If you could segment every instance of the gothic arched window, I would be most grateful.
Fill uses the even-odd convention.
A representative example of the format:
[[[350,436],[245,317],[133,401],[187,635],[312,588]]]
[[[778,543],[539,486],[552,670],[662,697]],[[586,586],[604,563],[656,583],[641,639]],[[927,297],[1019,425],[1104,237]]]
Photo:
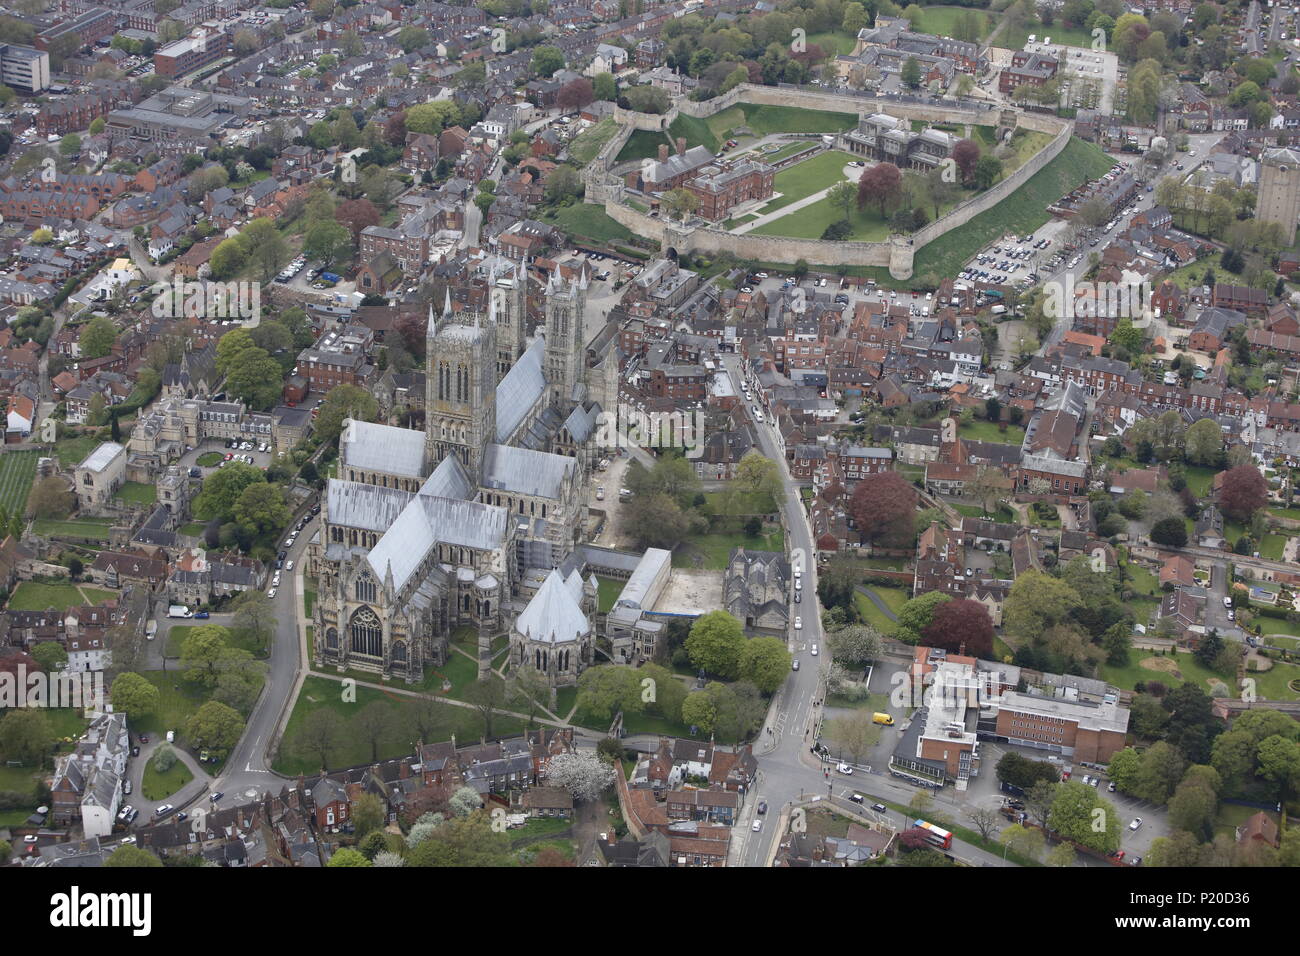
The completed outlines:
[[[382,624],[376,614],[369,607],[362,607],[352,616],[350,628],[352,652],[369,656],[378,657],[382,656],[383,650]]]
[[[357,579],[355,586],[356,600],[366,602],[372,602],[376,600],[376,586],[374,581],[367,576],[363,576]]]

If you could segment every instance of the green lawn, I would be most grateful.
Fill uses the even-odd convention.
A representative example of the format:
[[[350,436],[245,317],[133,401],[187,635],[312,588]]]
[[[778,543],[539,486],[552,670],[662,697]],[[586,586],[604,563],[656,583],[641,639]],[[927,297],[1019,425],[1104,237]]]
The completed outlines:
[[[219,464],[223,459],[223,454],[216,452],[208,452],[199,456],[196,461],[196,465],[203,467],[213,467]]]
[[[1205,466],[1186,465],[1184,469],[1187,485],[1198,498],[1204,498],[1209,497],[1214,476],[1218,473],[1216,469]]]
[[[1022,50],[1031,33],[1036,35],[1040,40],[1050,36],[1054,44],[1061,44],[1088,49],[1092,48],[1093,39],[1090,31],[1085,28],[1065,28],[1060,22],[1054,22],[1050,28],[1045,26],[1040,22],[1035,20],[1020,28],[1013,24],[1008,24],[995,40],[996,46],[1003,49]]]
[[[817,45],[824,51],[832,55],[847,55],[851,54],[856,45],[856,35],[844,30],[836,30],[810,34],[806,37],[809,46]]]
[[[201,537],[206,527],[204,523],[198,522],[182,525],[179,529],[179,534],[192,537]]]
[[[344,721],[345,734],[332,749],[328,762],[330,767],[337,768],[368,764],[372,757],[369,741],[362,738],[350,718],[369,703],[380,701],[390,708],[390,725],[379,740],[378,759],[383,760],[411,753],[412,743],[419,734],[408,716],[411,707],[410,698],[362,686],[356,688],[356,703],[343,702],[340,682],[321,677],[308,676],[294,705],[285,734],[274,762],[274,769],[283,774],[310,773],[320,769],[320,757],[294,747],[295,736],[309,714],[316,709],[327,708],[334,710]],[[426,742],[449,740],[454,733],[459,745],[481,740],[483,721],[475,710],[438,703],[436,725],[425,737]],[[524,728],[523,720],[496,716],[493,729],[495,736],[507,736],[521,733]]]
[[[988,14],[967,7],[949,6],[928,6],[922,9],[922,15],[911,27],[915,31],[950,37],[956,37],[958,18],[964,13],[974,13],[979,19],[979,32],[978,39],[982,40],[987,36],[992,26]]]
[[[304,614],[307,619],[311,619],[313,613],[314,605],[316,598],[316,590],[304,587]]]
[[[156,502],[156,486],[133,482],[126,482],[119,490],[116,496],[130,503],[148,506]]]
[[[1256,680],[1256,691],[1259,697],[1266,700],[1300,700],[1300,693],[1288,687],[1290,681],[1300,678],[1300,666],[1274,661],[1272,668],[1265,672],[1248,671],[1246,676]]]
[[[597,576],[598,590],[598,611],[603,614],[611,610],[627,582],[619,579]]]
[[[107,521],[88,519],[78,519],[63,521],[52,519],[35,519],[33,523],[33,532],[46,538],[55,536],[80,540],[91,543],[107,542],[112,525]]]
[[[141,672],[143,676],[158,688],[160,695],[159,708],[153,713],[134,717],[130,720],[132,731],[155,735],[164,734],[169,730],[175,731],[178,745],[182,742],[186,722],[210,696],[202,685],[185,681],[176,670]]]
[[[618,124],[611,118],[602,120],[578,136],[570,143],[568,148],[570,156],[577,162],[582,165],[590,164],[602,147],[615,136],[619,128]]]
[[[40,453],[36,451],[17,451],[5,450],[0,455],[0,506],[10,515],[25,515],[28,495],[34,482],[36,469]]]
[[[62,439],[55,443],[55,453],[64,468],[73,468],[80,463],[102,442],[93,435],[82,435]]]
[[[616,163],[657,157],[658,145],[668,143],[668,139],[662,131],[635,130],[629,137],[627,141],[616,157]]]
[[[172,627],[169,632],[165,652],[168,658],[179,659],[182,655],[183,644],[185,640],[199,625],[177,625]],[[265,658],[268,652],[268,648],[250,639],[245,638],[239,631],[228,630],[226,641],[228,646],[240,649],[246,650],[258,658]]]
[[[1073,137],[1058,156],[997,206],[975,217],[960,229],[953,230],[926,245],[915,256],[914,272],[917,277],[933,276],[940,278],[956,274],[970,258],[991,241],[1009,233],[1024,235],[1035,230],[1050,219],[1047,207],[1078,186],[1107,172],[1113,161],[1096,146]],[[878,269],[885,277],[888,269]]]
[[[981,420],[973,420],[969,422],[962,422],[957,430],[961,438],[989,442],[1019,445],[1023,442],[1025,431],[1023,427],[1007,424],[1004,430],[999,424]]]
[[[774,212],[785,206],[846,180],[843,173],[844,166],[854,159],[850,154],[835,150],[829,150],[780,171],[774,177],[773,190],[782,195],[771,200],[756,212],[761,215]],[[775,224],[768,224],[767,229]]]
[[[69,607],[82,605],[87,601],[73,584],[55,584],[24,581],[16,589],[10,599],[8,608],[12,610],[35,611],[44,610],[51,607],[60,610],[65,610]],[[84,588],[86,595],[93,601],[100,604],[103,599],[117,597],[115,593],[93,588]]]
[[[556,703],[555,712],[558,717],[565,719],[572,710],[576,703],[577,697],[577,686],[571,686],[558,689],[556,692]]]
[[[680,567],[699,567],[710,570],[724,570],[733,549],[737,547],[763,551],[785,552],[784,533],[778,527],[754,537],[739,533],[719,533],[687,536],[681,545],[673,551],[673,565]]]
[[[724,491],[707,492],[705,496],[706,500],[704,507],[705,513],[719,515],[766,515],[776,511],[776,505],[770,494],[745,490],[738,488],[732,488]]]
[[[1169,671],[1140,666],[1141,662],[1153,657],[1157,661],[1168,660],[1169,656],[1156,657],[1149,652],[1134,648],[1130,653],[1130,663],[1123,668],[1107,664],[1100,665],[1099,676],[1122,690],[1132,690],[1137,682],[1157,680],[1173,688],[1189,681],[1208,693],[1210,680],[1218,680],[1228,685],[1235,695],[1240,690],[1232,687],[1233,679],[1231,675],[1223,675],[1204,667],[1189,653],[1178,653],[1173,656],[1180,677]]]
[[[578,203],[560,209],[555,213],[544,217],[546,221],[577,237],[595,242],[625,241],[632,238],[632,233],[625,227],[607,215],[602,206],[582,203]]]
[[[795,238],[820,239],[828,226],[845,218],[843,208],[832,203],[828,196],[750,231],[756,234],[789,236]],[[891,231],[888,219],[881,216],[878,206],[868,206],[862,209],[852,208],[848,217],[852,230],[846,241],[882,241],[888,238]],[[955,200],[942,207],[944,214],[960,200]]]
[[[865,594],[855,591],[854,600],[860,615],[865,622],[883,633],[890,633],[896,624],[877,607]],[[867,585],[896,615],[901,608],[909,599],[909,589],[902,587],[892,587],[872,583]]]
[[[161,773],[155,768],[155,759],[151,758],[146,764],[141,783],[141,792],[145,800],[156,801],[170,797],[193,779],[193,775],[185,763],[178,759],[168,771]]]

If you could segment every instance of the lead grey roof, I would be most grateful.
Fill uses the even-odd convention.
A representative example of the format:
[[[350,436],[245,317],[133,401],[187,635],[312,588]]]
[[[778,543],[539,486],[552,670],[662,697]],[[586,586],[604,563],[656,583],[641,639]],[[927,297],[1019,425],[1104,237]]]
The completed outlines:
[[[125,451],[122,445],[111,442],[103,442],[78,466],[95,472],[100,472],[106,467],[121,453]]]
[[[473,498],[476,493],[459,459],[449,454],[435,469],[419,490],[421,495],[465,500]]]
[[[393,524],[366,557],[375,574],[383,580],[391,568],[394,588],[399,592],[433,547],[440,542],[480,550],[492,550],[501,547],[506,537],[508,512],[503,508],[479,503],[418,494],[410,501]]]
[[[496,388],[496,437],[498,442],[507,442],[545,390],[546,384],[542,366],[542,358],[545,347],[544,337],[539,335],[506,374]]]
[[[552,644],[572,642],[590,631],[590,623],[581,608],[582,586],[581,577],[574,570],[566,581],[557,570],[552,569],[540,589],[516,620],[515,630],[532,640]]]
[[[411,492],[338,479],[329,479],[327,487],[326,508],[330,523],[383,533],[393,524],[414,495]]]
[[[564,481],[575,469],[575,460],[566,456],[497,444],[487,445],[483,469],[483,486],[488,488],[533,496],[557,499],[561,497]]]
[[[671,551],[655,548],[648,548],[634,570],[616,602],[617,606],[640,609],[644,609],[644,602],[655,598],[649,593],[651,588],[658,579],[663,570],[671,561]]]
[[[418,478],[423,478],[425,432],[379,424],[349,420],[340,439],[340,457],[344,466]]]

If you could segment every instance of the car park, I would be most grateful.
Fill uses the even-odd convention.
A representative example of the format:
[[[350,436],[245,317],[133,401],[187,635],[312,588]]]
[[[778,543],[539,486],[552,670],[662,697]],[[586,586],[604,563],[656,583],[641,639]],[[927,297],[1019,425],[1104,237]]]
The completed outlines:
[[[1143,820],[1139,817],[1133,819],[1128,826],[1129,831],[1137,831],[1142,825]]]

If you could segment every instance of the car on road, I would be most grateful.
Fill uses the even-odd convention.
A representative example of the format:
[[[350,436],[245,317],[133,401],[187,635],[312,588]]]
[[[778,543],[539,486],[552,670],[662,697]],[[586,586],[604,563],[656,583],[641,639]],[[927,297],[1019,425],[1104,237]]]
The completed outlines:
[[[810,650],[812,656],[818,656],[819,651],[818,644],[814,643],[811,646],[811,652]]]
[[[760,800],[757,806],[757,812],[760,814],[766,814],[767,810],[767,802],[764,800]]]
[[[131,757],[139,757],[139,747],[133,745],[131,748]]]
[[[175,810],[174,806],[170,804],[163,804],[156,808],[154,812],[154,818],[160,818],[169,814]]]
[[[845,763],[839,763],[836,767],[836,772],[843,775],[853,775],[853,768]]]
[[[794,627],[797,631],[802,629],[802,620],[800,616],[795,616]]]
[[[183,811],[178,813],[176,817],[177,822],[183,821],[188,818],[188,813]]]
[[[274,599],[277,593],[277,587],[272,587],[268,592],[268,597]]]
[[[755,819],[752,826],[752,832],[756,833],[761,832],[763,819]]]
[[[209,800],[214,803],[220,800],[224,795],[223,791],[215,791],[209,795]]]
[[[800,662],[797,658],[792,661],[792,670],[797,672],[800,668]]]
[[[132,792],[132,784],[129,779],[127,780],[123,780],[122,787],[124,795],[130,795]]]
[[[194,614],[195,619],[209,619],[211,614],[207,611],[199,611]]]
[[[149,744],[151,737],[147,734],[141,734],[139,739],[142,744]]]
[[[293,570],[294,562],[293,560],[289,560],[285,566],[285,570],[290,572]]]
[[[865,800],[864,796],[860,793],[854,792],[847,798],[852,802],[863,804]]]
[[[596,500],[604,500],[605,494],[605,490],[603,484],[602,486],[598,486],[596,494]]]
[[[1108,792],[1113,793],[1117,791],[1117,787],[1116,782],[1112,781],[1108,783]]]
[[[1231,609],[1233,606],[1232,598],[1229,596],[1224,596],[1222,600],[1223,600],[1223,607]]]
[[[1128,826],[1129,831],[1137,831],[1142,825],[1142,819],[1138,817],[1132,820]]]

